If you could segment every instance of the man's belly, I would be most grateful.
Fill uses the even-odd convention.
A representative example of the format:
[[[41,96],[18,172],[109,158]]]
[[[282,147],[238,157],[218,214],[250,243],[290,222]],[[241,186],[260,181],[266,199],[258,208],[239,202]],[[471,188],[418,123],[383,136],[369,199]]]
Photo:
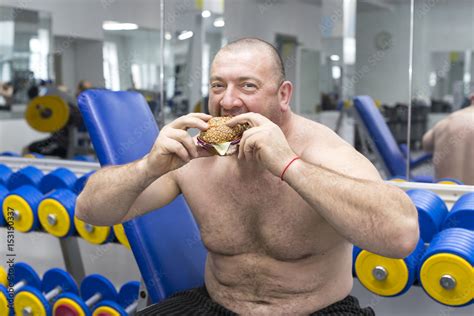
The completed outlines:
[[[242,254],[234,256],[224,256],[210,252],[207,259],[205,276],[206,286],[212,299],[227,308],[239,314],[246,315],[306,315],[323,308],[345,298],[350,293],[352,286],[351,263],[352,246],[346,243],[342,243],[337,247],[328,252],[294,261],[280,261],[261,254]]]

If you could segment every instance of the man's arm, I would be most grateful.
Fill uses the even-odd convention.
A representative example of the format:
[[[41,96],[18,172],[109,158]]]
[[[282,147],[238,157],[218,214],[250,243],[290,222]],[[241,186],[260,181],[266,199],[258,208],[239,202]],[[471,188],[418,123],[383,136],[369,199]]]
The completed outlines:
[[[171,202],[179,193],[179,189],[174,179],[173,172],[170,172],[156,179],[156,176],[150,174],[147,170],[145,158],[126,165],[108,167],[101,169],[91,176],[88,181],[86,186],[77,199],[75,215],[81,220],[94,225],[103,226],[108,226],[123,222],[146,213],[150,211],[161,207]]]
[[[191,113],[177,119],[163,127],[150,152],[143,158],[127,165],[108,167],[100,170],[91,176],[76,202],[76,217],[88,223],[98,225],[111,225],[119,223],[165,205],[173,200],[179,193],[179,188],[174,178],[173,171],[180,168],[193,159],[210,156],[210,153],[196,145],[195,141],[187,132],[187,128],[196,128],[205,131],[208,127],[207,122],[212,116],[201,113]]]
[[[303,160],[298,160],[293,163],[284,175],[284,180],[332,226],[347,240],[363,249],[385,256],[399,258],[407,257],[415,247],[419,238],[419,234],[417,210],[406,194],[398,188],[383,182],[375,169],[371,164],[360,159],[351,159],[354,155],[341,153],[351,166],[346,175],[328,168],[310,163]]]
[[[429,131],[425,133],[422,139],[422,147],[424,151],[428,152],[432,152],[434,148],[434,133],[433,129],[430,129]]]
[[[315,137],[326,137],[330,147],[322,148],[322,151],[332,150],[323,161],[331,161],[324,166],[337,164],[338,168],[324,167],[312,162],[322,160],[315,158],[326,153],[322,152],[312,153],[290,165],[283,178],[302,198],[346,239],[359,247],[384,256],[399,258],[409,255],[418,242],[419,232],[417,211],[410,199],[402,190],[383,182],[372,164],[353,149],[333,149],[343,142],[338,138],[323,134]],[[248,122],[252,127],[244,132],[240,142],[238,158],[257,161],[275,176],[280,177],[283,170],[296,155],[288,143],[281,129],[267,118],[255,113],[246,113],[235,117],[226,124],[232,126],[238,123]],[[341,167],[342,163],[333,163],[344,159],[345,166]]]

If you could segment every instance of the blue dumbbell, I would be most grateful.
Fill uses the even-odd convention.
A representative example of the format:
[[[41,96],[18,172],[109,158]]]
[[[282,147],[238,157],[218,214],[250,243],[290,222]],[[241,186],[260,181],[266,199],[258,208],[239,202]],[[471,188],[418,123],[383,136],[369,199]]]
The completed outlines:
[[[11,157],[21,157],[21,155],[15,152],[9,151],[5,151],[0,153],[0,156]]]
[[[438,302],[448,306],[459,307],[465,306],[474,303],[474,238],[474,231],[469,230],[462,228],[448,228],[435,236],[423,256],[419,265],[419,280],[425,292],[432,298]]]
[[[13,172],[9,167],[3,164],[0,164],[0,185],[2,185],[6,187],[8,183],[8,181]]]
[[[431,242],[434,235],[440,231],[443,222],[448,214],[448,208],[442,199],[436,194],[429,190],[413,189],[406,192],[413,202],[417,209],[420,231],[420,237],[427,243]]]
[[[93,156],[89,155],[75,155],[72,159],[72,160],[88,162],[95,162],[95,160]]]
[[[73,192],[74,191],[77,195],[78,193],[78,196],[85,186],[89,178],[95,171],[91,171],[78,178],[77,180],[74,186]]]
[[[13,315],[13,309],[9,309],[9,298],[14,299],[9,295],[16,293],[26,286],[28,286],[39,289],[41,285],[41,281],[38,275],[29,265],[25,263],[19,262],[13,266],[13,274],[13,287],[8,290],[3,286],[0,286],[0,315]]]
[[[355,262],[357,258],[357,257],[362,250],[358,247],[357,246],[353,246],[352,257],[352,273],[353,277],[356,277],[355,266]]]
[[[9,192],[7,188],[0,184],[0,227],[6,226],[6,224],[7,224],[3,214],[3,211],[1,211],[3,208],[3,202],[4,198],[8,195]]]
[[[12,174],[9,178],[7,186],[9,190],[13,190],[20,187],[25,185],[29,185],[33,186],[37,188],[39,187],[40,182],[44,175],[42,171],[37,168],[33,166],[27,166],[27,167],[20,169],[16,172]]]
[[[69,169],[60,167],[51,172],[43,177],[40,182],[39,187],[40,191],[45,194],[53,190],[61,188],[73,190],[75,183],[77,179],[76,175],[71,171]]]
[[[25,286],[16,294],[14,302],[14,308],[16,315],[47,316],[52,316],[52,304],[58,295],[62,293],[73,293],[77,295],[79,292],[76,282],[68,272],[58,268],[54,268],[49,270],[44,274],[41,286],[41,292],[39,289],[29,286]]]
[[[88,276],[82,281],[80,289],[81,297],[75,294],[67,293],[59,295],[53,306],[53,315],[78,315],[93,316],[91,311],[96,305],[96,304],[103,300],[117,301],[117,292],[113,284],[106,278],[97,274],[93,274]]]
[[[462,195],[456,202],[451,209],[443,224],[443,229],[452,228],[464,228],[469,230],[474,231],[474,192],[473,192]]]
[[[414,251],[407,257],[403,259],[397,259],[384,257],[365,250],[360,251],[356,256],[355,263],[355,270],[357,277],[362,285],[370,291],[378,295],[387,297],[398,296],[406,292],[413,285],[416,280],[418,264],[424,252],[424,241],[420,239]]]
[[[138,303],[138,296],[140,288],[140,282],[136,281],[131,281],[124,284],[121,288],[119,292],[117,302],[106,300],[100,302],[96,307],[93,312],[93,316],[125,316],[134,315],[137,309]]]
[[[9,222],[13,220],[14,229],[23,232],[29,232],[39,227],[38,210],[38,206],[44,195],[36,188],[30,185],[23,185],[11,191],[10,191],[3,201],[3,213],[5,220]]]
[[[38,207],[38,217],[42,227],[46,231],[54,236],[61,238],[75,235],[74,214],[77,195],[68,189],[59,188],[52,191],[45,196],[43,198]]]

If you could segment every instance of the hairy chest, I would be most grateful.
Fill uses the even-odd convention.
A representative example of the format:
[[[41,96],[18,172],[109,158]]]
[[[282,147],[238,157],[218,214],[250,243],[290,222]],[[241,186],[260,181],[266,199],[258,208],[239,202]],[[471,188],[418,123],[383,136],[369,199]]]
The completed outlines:
[[[277,259],[287,260],[298,259],[319,251],[327,246],[326,239],[331,230],[329,226],[293,189],[284,182],[266,171],[246,167],[232,158],[226,157],[218,157],[211,163],[203,163],[191,172],[187,172],[186,177],[182,177],[180,187],[199,225],[202,239],[209,251],[226,255],[236,255],[244,253],[261,253]]]

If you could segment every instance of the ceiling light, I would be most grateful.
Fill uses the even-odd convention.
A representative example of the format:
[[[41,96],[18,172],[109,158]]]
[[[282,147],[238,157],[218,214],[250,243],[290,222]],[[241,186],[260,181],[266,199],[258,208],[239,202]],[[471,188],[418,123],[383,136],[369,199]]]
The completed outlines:
[[[193,32],[191,31],[182,31],[178,36],[178,40],[183,40],[191,38],[193,36]]]
[[[214,27],[218,28],[223,27],[224,27],[225,23],[224,19],[220,17],[221,18],[216,18],[213,23]]]
[[[103,29],[106,30],[112,31],[121,30],[133,30],[138,29],[138,25],[133,23],[121,23],[113,21],[104,21],[103,25]]]

